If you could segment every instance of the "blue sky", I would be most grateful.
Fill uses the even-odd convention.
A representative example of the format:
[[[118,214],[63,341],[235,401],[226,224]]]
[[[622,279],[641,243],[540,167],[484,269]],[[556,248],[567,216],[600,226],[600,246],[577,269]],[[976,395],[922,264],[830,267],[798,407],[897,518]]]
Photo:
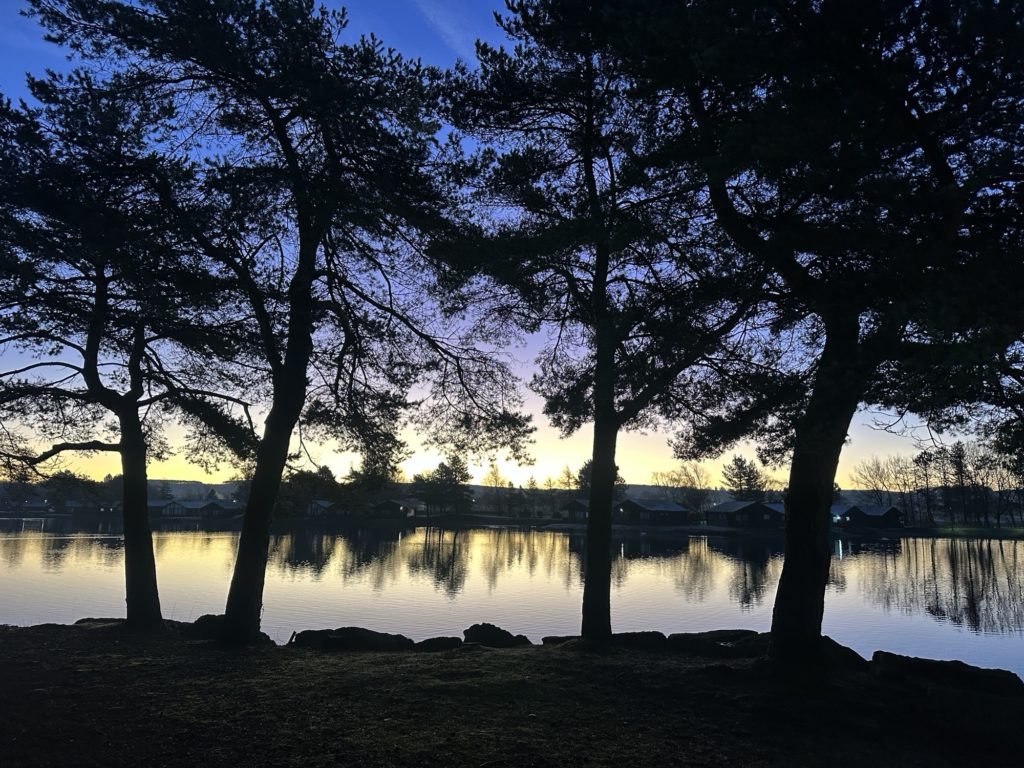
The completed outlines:
[[[354,35],[371,33],[407,56],[422,59],[425,64],[449,66],[458,58],[473,60],[475,39],[483,39],[492,43],[503,43],[504,35],[495,25],[493,12],[505,10],[503,2],[479,0],[353,0],[345,4],[349,13],[349,29]],[[63,69],[69,66],[63,51],[43,40],[39,25],[17,13],[25,5],[19,0],[0,0],[0,92],[14,100],[24,95],[25,72],[41,73],[46,68]],[[519,467],[503,462],[502,471],[517,484],[524,484],[531,474],[541,483],[546,477],[556,477],[565,464],[577,469],[589,455],[591,435],[587,428],[568,440],[560,440],[556,431],[547,427],[538,397],[530,396],[527,402],[540,428],[533,467]],[[652,471],[671,469],[675,464],[663,433],[623,434],[619,441],[619,466],[628,483],[649,483]],[[849,487],[848,474],[853,465],[870,455],[913,451],[913,445],[909,439],[894,437],[871,428],[872,415],[859,414],[851,431],[851,440],[841,460],[838,479],[842,487]],[[203,479],[200,471],[179,456],[152,468],[150,476]],[[314,458],[343,476],[355,458],[324,447]],[[114,456],[104,455],[72,465],[93,476],[118,471]],[[409,475],[434,467],[440,456],[420,450],[404,467]],[[707,462],[708,469],[716,482],[724,459]],[[520,349],[514,354],[518,359],[530,358],[532,351]],[[487,469],[479,464],[472,469],[479,480]],[[210,479],[223,480],[231,473],[227,470]],[[749,445],[738,452],[752,455]],[[326,3],[331,7],[341,7],[341,3]],[[775,472],[781,479],[785,472]]]
[[[494,22],[493,12],[504,10],[504,3],[487,0],[352,0],[344,4],[327,2],[328,7],[347,7],[350,22],[349,30],[356,34],[372,32],[386,44],[411,57],[421,58],[426,64],[449,66],[459,57],[470,61],[474,56],[474,44],[477,38],[499,43],[505,38]],[[33,20],[24,18],[18,11],[26,6],[19,0],[1,0],[0,5],[0,91],[14,99],[24,94],[24,74],[28,71],[38,73],[47,68],[63,68],[68,66],[64,52],[43,40],[41,30]]]

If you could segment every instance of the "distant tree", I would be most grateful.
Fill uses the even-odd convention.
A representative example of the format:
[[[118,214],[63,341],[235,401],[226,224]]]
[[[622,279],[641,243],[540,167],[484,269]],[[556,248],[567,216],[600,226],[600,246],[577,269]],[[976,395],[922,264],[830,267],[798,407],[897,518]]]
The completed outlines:
[[[857,463],[851,471],[851,478],[859,488],[868,492],[872,499],[872,503],[879,505],[891,504],[890,481],[889,468],[884,460],[873,454],[872,456]]]
[[[472,503],[470,491],[467,485],[472,477],[464,459],[454,454],[439,464],[435,470],[426,473],[416,474],[413,479],[413,494],[425,503],[429,512],[463,514],[468,511]]]
[[[593,482],[593,459],[588,459],[576,473],[575,482],[575,489],[584,494],[589,495]],[[618,469],[616,466],[614,483],[613,498],[616,500],[620,500],[625,497],[627,489],[626,480],[618,473]]]
[[[219,498],[216,490],[211,488],[205,495],[205,500],[210,501],[214,501]]]
[[[522,487],[516,488],[512,481],[509,481],[508,485],[506,501],[506,513],[512,517],[525,517],[529,516],[529,500],[526,493]]]
[[[769,481],[766,475],[758,468],[756,463],[753,459],[749,460],[739,455],[734,455],[731,461],[722,467],[722,475],[725,488],[735,500],[746,501],[763,501],[767,492]]]
[[[401,482],[404,476],[398,463],[408,456],[400,442],[396,442],[384,450],[367,451],[361,456],[359,468],[351,468],[346,478],[346,482],[354,487],[369,490],[378,490],[388,485]]]
[[[504,491],[507,480],[503,477],[496,463],[492,463],[487,473],[484,478],[484,485],[490,488],[490,501],[493,513],[502,514]]]
[[[331,470],[323,465],[312,470],[306,469],[299,469],[289,472],[282,484],[278,513],[283,517],[304,517],[312,502],[320,499],[339,503],[342,499],[342,487],[336,480]]]
[[[102,497],[102,487],[99,483],[67,470],[62,470],[48,476],[41,485],[40,490],[48,500],[62,507],[69,501],[81,500],[85,501],[98,500]]]
[[[528,505],[529,511],[531,517],[537,517],[540,497],[540,489],[534,476],[532,474],[528,479],[526,486],[525,492]]]
[[[157,499],[165,501],[169,501],[175,499],[171,484],[165,480],[160,483],[157,492]]]
[[[553,516],[556,514],[558,506],[558,495],[555,490],[565,487],[559,484],[564,481],[564,472],[559,481],[549,476],[545,478],[543,485],[548,515]],[[564,468],[568,471],[570,481],[572,476],[571,470],[567,467]]]
[[[695,462],[682,462],[677,470],[657,472],[652,473],[652,483],[661,488],[667,499],[678,503],[701,520],[709,505],[712,495],[709,472]]]

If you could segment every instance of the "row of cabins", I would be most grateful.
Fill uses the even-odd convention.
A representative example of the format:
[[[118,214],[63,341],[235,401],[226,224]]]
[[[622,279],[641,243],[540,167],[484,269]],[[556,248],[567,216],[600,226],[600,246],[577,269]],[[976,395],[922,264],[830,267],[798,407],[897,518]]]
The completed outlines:
[[[705,513],[703,522],[710,526],[734,528],[783,528],[785,524],[785,509],[782,503],[747,501],[729,501],[714,506]],[[622,524],[685,524],[695,522],[693,515],[681,506],[671,501],[644,499],[627,499],[613,509],[613,521]],[[903,525],[901,513],[897,507],[859,504],[836,504],[830,508],[833,524],[846,528],[897,528]],[[587,520],[589,508],[588,500],[574,499],[561,506],[568,520],[580,522]]]
[[[36,516],[93,515],[108,514],[118,512],[120,508],[119,504],[81,500],[53,501],[28,501],[18,504],[10,504],[0,507],[0,515],[17,516]]]
[[[656,499],[626,499],[613,508],[613,521],[622,524],[653,524],[680,525],[690,522],[690,513],[682,506],[674,502]],[[581,522],[587,519],[589,511],[589,502],[584,499],[573,499],[561,505],[560,510],[566,519],[575,522]]]
[[[782,528],[785,524],[785,511],[783,503],[771,503],[744,501],[733,501],[720,504],[708,510],[706,514],[707,525],[726,527],[765,528]],[[898,528],[903,526],[902,515],[897,507],[860,504],[835,504],[829,509],[833,524],[845,528]]]
[[[243,514],[245,506],[242,502],[213,499],[189,501],[169,500],[151,500],[148,505],[149,514],[153,517],[176,519],[224,519]]]
[[[387,499],[374,504],[365,510],[361,510],[350,504],[339,503],[323,499],[314,499],[309,504],[306,511],[307,518],[362,518],[385,519],[403,519],[424,515],[425,507],[421,501],[406,499]]]
[[[149,500],[148,505],[149,516],[155,518],[198,519],[228,518],[244,513],[244,504],[239,502],[218,500],[185,501],[173,500]],[[121,504],[116,504],[77,500],[69,500],[60,503],[32,502],[0,510],[0,514],[15,515],[38,515],[42,516],[59,515],[86,516],[120,514]]]

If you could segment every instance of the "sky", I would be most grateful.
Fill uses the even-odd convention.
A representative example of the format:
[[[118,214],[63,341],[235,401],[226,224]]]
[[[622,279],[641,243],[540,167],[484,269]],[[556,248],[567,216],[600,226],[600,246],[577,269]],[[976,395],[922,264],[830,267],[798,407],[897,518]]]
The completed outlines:
[[[504,9],[503,3],[486,0],[352,0],[345,4],[353,34],[373,34],[405,55],[435,66],[450,66],[457,58],[472,61],[476,39],[499,44],[505,39],[494,23],[493,13]],[[48,68],[61,70],[69,66],[63,51],[44,40],[37,23],[20,15],[21,0],[0,0],[0,93],[14,100],[26,94],[24,82],[26,72],[41,73]],[[576,471],[590,456],[591,431],[587,428],[567,439],[561,439],[542,414],[540,398],[528,394],[527,405],[538,427],[533,465],[521,467],[506,461],[497,461],[504,476],[518,485],[524,485],[532,475],[541,485],[546,477],[556,478],[566,465]],[[859,462],[873,455],[914,452],[913,440],[878,430],[875,421],[892,421],[883,414],[862,413],[857,416],[841,458],[837,480],[841,487],[852,488],[849,472]],[[677,464],[668,445],[669,434],[655,432],[646,434],[626,433],[620,436],[617,453],[621,476],[631,484],[650,484],[652,472],[673,469]],[[150,466],[150,477],[224,482],[234,473],[228,466],[208,476],[179,452],[168,460]],[[68,468],[96,477],[120,472],[115,453],[67,461]],[[337,477],[345,475],[358,458],[324,446],[311,450],[316,462],[330,467]],[[418,447],[416,434],[404,435],[416,454],[402,465],[407,476],[434,468],[442,457]],[[704,463],[715,484],[720,483],[720,471],[728,456]],[[514,350],[515,356],[522,361],[521,374],[528,380],[532,355],[529,349]],[[486,462],[471,464],[475,482],[480,482],[487,471]],[[753,456],[753,446],[743,445],[730,452]],[[785,470],[771,472],[779,480],[785,480]],[[340,7],[341,3],[327,2],[329,7]]]

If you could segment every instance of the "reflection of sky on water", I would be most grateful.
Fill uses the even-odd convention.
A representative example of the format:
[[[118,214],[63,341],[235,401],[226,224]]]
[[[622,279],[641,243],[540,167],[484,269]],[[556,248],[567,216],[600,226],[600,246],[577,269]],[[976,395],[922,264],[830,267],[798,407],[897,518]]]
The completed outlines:
[[[272,538],[263,628],[278,641],[285,641],[293,630],[355,624],[420,638],[440,634],[457,635],[473,622],[490,621],[537,640],[545,634],[575,634],[582,591],[583,537],[579,534],[501,529],[447,530],[421,528],[403,531],[355,530],[342,533],[303,529]],[[1000,666],[1024,673],[1024,579],[1019,575],[1024,542],[935,539],[906,539],[866,543],[837,540],[826,606],[825,632],[866,655],[878,648],[934,658],[959,658],[984,666]],[[613,569],[613,623],[616,631],[659,629],[665,633],[735,627],[767,630],[782,561],[780,540],[721,536],[672,539],[638,535],[616,539]],[[123,546],[115,531],[84,532],[61,529],[61,521],[5,521],[0,528],[0,623],[70,622],[87,615],[123,616]],[[157,533],[156,549],[164,616],[182,621],[222,609],[238,534],[231,532],[180,531]]]

